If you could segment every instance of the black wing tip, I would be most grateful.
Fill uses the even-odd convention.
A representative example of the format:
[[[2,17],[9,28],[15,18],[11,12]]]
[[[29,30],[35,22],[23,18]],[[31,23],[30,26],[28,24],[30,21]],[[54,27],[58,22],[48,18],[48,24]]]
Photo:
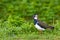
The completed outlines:
[[[54,27],[52,26],[50,26],[50,29],[54,30]]]

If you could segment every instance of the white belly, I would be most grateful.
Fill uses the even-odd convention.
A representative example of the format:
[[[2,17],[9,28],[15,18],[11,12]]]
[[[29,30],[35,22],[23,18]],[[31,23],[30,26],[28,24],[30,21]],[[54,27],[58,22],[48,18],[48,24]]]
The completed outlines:
[[[40,26],[36,24],[35,27],[39,30],[45,30],[45,29],[40,27]]]

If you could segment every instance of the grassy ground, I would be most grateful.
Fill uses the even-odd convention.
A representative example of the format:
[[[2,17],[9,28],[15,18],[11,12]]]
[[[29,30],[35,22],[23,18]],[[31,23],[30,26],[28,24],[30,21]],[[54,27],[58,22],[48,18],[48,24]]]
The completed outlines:
[[[2,35],[4,36],[0,37],[0,40],[60,40],[60,35],[59,31],[54,31],[50,32],[52,31],[48,32],[50,31],[46,31],[41,34],[40,32],[38,32],[26,33],[27,34],[22,33],[24,34],[15,35],[11,36],[12,35],[6,36],[8,35]]]
[[[10,24],[9,25],[7,25],[7,27],[5,25],[3,26],[0,25],[1,27],[0,27],[0,40],[60,40],[60,21],[58,21],[56,24],[54,24],[54,26],[55,27],[53,31],[52,30],[46,30],[46,31],[44,31],[41,33],[41,32],[38,32],[38,30],[37,31],[34,31],[32,27],[30,28],[30,25],[27,23],[27,24],[24,24],[22,25],[27,32],[25,33],[24,29],[21,34],[21,28],[19,27],[12,26],[11,28]],[[28,30],[33,30],[32,32],[30,32]],[[28,26],[30,29],[27,29]],[[32,23],[31,26],[32,26]],[[24,25],[24,26],[23,25]],[[5,26],[5,27],[4,26]],[[25,27],[26,26],[26,27]],[[27,29],[27,30],[26,29]]]
[[[2,40],[60,40],[60,36],[58,35],[50,35],[52,34],[48,35],[42,35],[44,34],[39,35],[35,34],[36,35],[32,34],[28,34],[30,35],[24,34],[19,36],[13,37],[9,37],[1,39]]]

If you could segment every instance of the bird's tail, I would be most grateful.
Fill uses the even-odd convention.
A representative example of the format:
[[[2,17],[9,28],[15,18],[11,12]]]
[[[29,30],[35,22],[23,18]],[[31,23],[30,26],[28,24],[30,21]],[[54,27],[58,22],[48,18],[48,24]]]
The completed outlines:
[[[54,27],[52,26],[47,27],[52,30],[54,30]]]

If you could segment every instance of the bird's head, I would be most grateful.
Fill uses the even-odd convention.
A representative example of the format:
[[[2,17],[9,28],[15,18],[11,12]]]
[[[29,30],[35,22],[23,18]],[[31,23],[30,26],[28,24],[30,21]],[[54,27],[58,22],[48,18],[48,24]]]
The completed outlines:
[[[38,15],[36,13],[33,17],[33,19],[38,19]]]

